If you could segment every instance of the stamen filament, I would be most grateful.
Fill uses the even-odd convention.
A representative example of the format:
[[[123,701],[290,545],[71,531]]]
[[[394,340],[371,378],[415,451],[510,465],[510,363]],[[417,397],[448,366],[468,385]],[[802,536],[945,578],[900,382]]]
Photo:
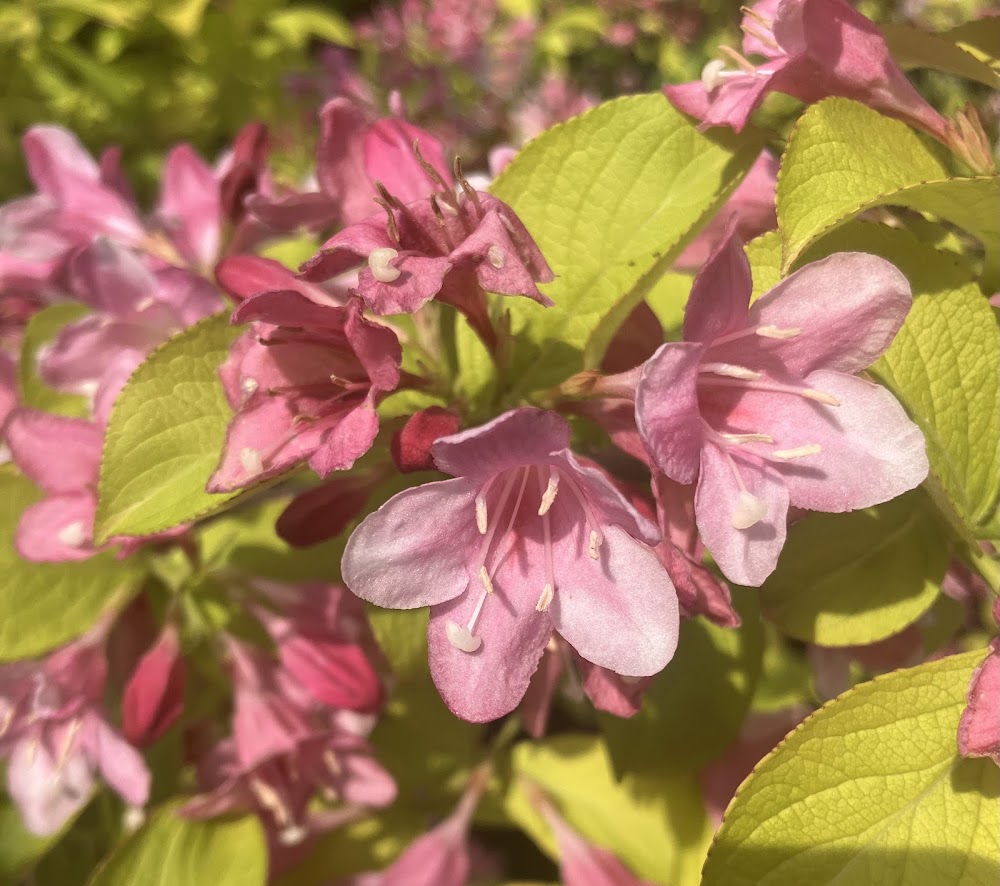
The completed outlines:
[[[756,380],[762,377],[762,373],[739,365],[724,363],[704,363],[699,368],[699,372],[704,373],[744,380]]]
[[[771,456],[779,459],[788,460],[817,454],[822,451],[822,447],[818,444],[810,444],[796,448],[785,450],[777,450],[772,452]]]
[[[700,384],[718,387],[732,387],[795,395],[831,406],[840,406],[840,401],[832,395],[815,389],[768,381],[761,382],[753,381],[733,380],[709,376],[700,380]]]
[[[727,442],[735,445],[739,445],[745,443],[773,443],[774,439],[769,435],[761,433],[720,433],[719,436]]]
[[[546,605],[538,610],[543,611],[551,601],[555,587],[552,544],[551,522],[547,507],[544,511],[540,510],[543,534],[544,559],[545,577],[546,583],[537,607],[541,607],[542,601],[547,597]],[[539,486],[541,488],[542,480],[541,469],[537,474]],[[553,470],[550,468],[549,486],[551,487]]]
[[[479,575],[480,579],[487,594],[489,595],[494,593],[494,588],[491,577],[487,571],[485,566],[480,568]]]
[[[720,336],[712,341],[712,345],[720,345],[751,336],[755,336],[766,339],[781,340],[793,338],[801,334],[802,330],[798,328],[783,328],[771,325],[766,325],[758,327],[748,327]]]
[[[580,489],[571,477],[556,469],[559,474],[567,481],[568,486],[576,498],[582,509],[589,525],[590,531],[588,551],[591,558],[597,560],[599,555],[598,550],[603,541],[603,536],[599,529],[591,507]]]

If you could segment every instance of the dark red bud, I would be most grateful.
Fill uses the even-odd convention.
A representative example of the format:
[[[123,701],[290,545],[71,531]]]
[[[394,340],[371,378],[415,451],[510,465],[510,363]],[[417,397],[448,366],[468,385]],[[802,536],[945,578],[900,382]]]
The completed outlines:
[[[431,447],[437,439],[457,432],[461,424],[458,416],[441,407],[434,406],[413,414],[402,429],[394,435],[391,445],[393,459],[400,472],[405,473],[435,469],[430,453]]]

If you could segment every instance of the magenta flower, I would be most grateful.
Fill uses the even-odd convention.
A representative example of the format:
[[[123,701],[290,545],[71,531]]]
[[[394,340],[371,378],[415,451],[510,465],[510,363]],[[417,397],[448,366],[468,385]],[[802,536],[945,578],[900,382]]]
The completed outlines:
[[[990,757],[1000,766],[1000,636],[991,642],[987,656],[974,672],[969,685],[966,708],[961,717],[958,734],[958,745],[960,753],[966,757]],[[1000,624],[1000,598],[994,601],[993,612],[994,620]]]
[[[440,178],[450,179],[441,144],[435,137],[398,117],[375,119],[359,105],[347,98],[335,98],[325,104],[320,113],[320,136],[317,148],[316,174],[319,190],[272,195],[255,194],[246,201],[250,211],[267,225],[278,230],[291,230],[299,227],[324,228],[336,223],[347,226],[376,212],[377,181],[405,203],[428,196],[439,186],[419,162],[414,152],[414,144],[418,145],[422,156]]]
[[[903,120],[946,142],[949,123],[921,97],[895,62],[879,28],[844,0],[761,0],[745,13],[742,24],[744,54],[764,57],[764,62],[757,66],[726,46],[723,51],[738,67],[728,70],[722,60],[708,63],[699,82],[663,87],[668,99],[680,110],[703,121],[706,126],[726,125],[740,131],[767,95],[772,91],[785,93],[809,104],[833,95],[857,100],[883,113]]]
[[[152,272],[137,254],[101,236],[69,258],[67,273],[70,291],[81,301],[93,309],[93,313],[67,326],[39,353],[39,373],[45,382],[58,390],[92,396],[95,419],[104,424],[119,393],[130,375],[152,349],[173,334],[222,308],[223,302],[211,283],[184,269],[171,267]]]
[[[785,538],[788,504],[812,510],[840,512],[876,505],[917,486],[927,475],[928,465],[923,436],[888,390],[853,375],[873,363],[888,347],[909,311],[911,297],[908,283],[895,267],[878,257],[857,253],[840,253],[800,269],[750,306],[751,275],[742,247],[731,230],[695,280],[685,314],[683,343],[666,343],[644,367],[636,391],[636,422],[654,465],[676,483],[697,483],[694,508],[698,531],[725,576],[743,585],[760,585],[774,568]]]
[[[0,757],[7,757],[7,787],[29,831],[42,836],[56,833],[90,799],[98,773],[130,806],[141,807],[148,799],[150,775],[140,754],[111,727],[101,706],[106,680],[107,663],[103,649],[103,628],[66,646],[39,662],[18,662],[0,667]]]
[[[379,427],[375,407],[382,394],[398,386],[401,349],[393,331],[363,318],[361,300],[354,298],[344,307],[319,306],[299,292],[287,290],[260,294],[241,303],[233,313],[233,323],[252,322],[252,329],[234,344],[220,372],[229,402],[236,412],[228,430],[222,458],[207,486],[210,492],[230,491],[275,475],[306,459],[320,477],[348,468],[371,447]]]
[[[489,341],[491,330],[483,291],[528,297],[548,307],[553,303],[537,289],[536,283],[553,280],[552,273],[529,233],[510,207],[489,194],[476,192],[463,179],[464,193],[457,197],[448,189],[428,199],[405,204],[386,194],[385,216],[372,216],[341,231],[323,245],[321,251],[303,266],[303,276],[309,280],[323,280],[361,266],[357,290],[376,314],[410,313],[433,298],[453,305],[467,315],[477,330]]]
[[[456,478],[405,490],[367,518],[349,539],[341,567],[346,585],[364,600],[390,608],[432,607],[428,634],[431,674],[449,709],[468,721],[488,721],[510,712],[521,699],[554,630],[585,659],[628,676],[654,675],[669,662],[677,641],[678,615],[674,586],[648,546],[659,540],[655,527],[639,515],[598,469],[581,466],[569,450],[569,426],[554,413],[524,407],[506,413],[487,425],[437,440],[431,452],[438,468]]]

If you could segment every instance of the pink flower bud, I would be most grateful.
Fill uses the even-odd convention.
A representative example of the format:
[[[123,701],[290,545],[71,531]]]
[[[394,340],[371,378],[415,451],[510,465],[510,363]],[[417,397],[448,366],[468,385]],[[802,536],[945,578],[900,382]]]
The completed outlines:
[[[454,414],[440,407],[432,406],[411,416],[404,427],[393,436],[391,447],[393,459],[398,469],[404,473],[431,470],[435,470],[431,455],[431,446],[438,439],[458,432],[461,420]]]
[[[180,653],[178,633],[174,625],[168,623],[157,641],[140,660],[126,686],[123,701],[123,732],[129,742],[140,747],[155,743],[182,714],[186,672],[184,660]]]

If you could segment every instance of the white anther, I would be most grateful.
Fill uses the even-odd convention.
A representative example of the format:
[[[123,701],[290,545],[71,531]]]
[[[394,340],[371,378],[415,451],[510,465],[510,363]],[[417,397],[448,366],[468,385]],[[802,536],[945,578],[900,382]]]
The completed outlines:
[[[702,371],[717,375],[736,379],[752,381],[761,378],[762,373],[742,366],[725,363],[710,363],[702,366]]]
[[[796,448],[785,450],[777,450],[770,453],[773,457],[786,460],[794,459],[817,454],[822,451],[822,447],[818,444],[810,444]]]
[[[389,264],[398,257],[398,251],[390,247],[383,247],[372,250],[367,261],[372,274],[377,281],[384,283],[390,283],[394,281],[400,276],[401,271]]]
[[[481,581],[487,594],[494,594],[494,587],[489,574],[484,565],[480,568],[479,575]]]
[[[739,494],[732,512],[731,521],[734,528],[741,530],[747,529],[758,523],[766,516],[767,510],[766,504],[747,491],[743,490]]]
[[[538,511],[538,516],[543,516],[547,514],[555,500],[558,491],[559,481],[559,474],[553,471],[550,475],[546,488],[544,491]]]
[[[588,552],[591,559],[597,560],[599,557],[598,549],[602,541],[602,540],[597,531],[591,530],[589,538]]]
[[[481,535],[485,535],[488,529],[488,512],[486,498],[482,495],[477,495],[475,500],[476,510],[476,521],[478,530]]]
[[[719,59],[715,59],[708,62],[704,67],[701,74],[701,82],[706,91],[710,93],[722,84],[723,80],[722,74],[726,69],[727,66],[725,61]]]
[[[140,807],[136,807],[132,806],[127,808],[123,814],[122,819],[122,828],[127,833],[131,833],[139,829],[145,823],[146,817],[144,810]]]
[[[278,837],[278,841],[281,845],[290,847],[301,844],[307,837],[309,833],[308,829],[299,825],[290,825],[279,832]]]
[[[766,434],[760,433],[721,433],[720,435],[728,442],[736,444],[751,443],[773,443],[774,441],[772,437]]]
[[[135,304],[135,311],[142,312],[154,305],[156,300],[153,296],[147,296]]]
[[[253,394],[259,389],[259,384],[255,378],[249,377],[243,379],[241,383],[241,390],[247,397]]]
[[[546,583],[535,607],[537,612],[543,612],[548,609],[553,599],[554,592],[553,585]]]
[[[504,268],[506,263],[506,259],[504,251],[498,245],[492,245],[487,252],[487,257],[489,262],[495,269],[500,270]]]
[[[801,328],[783,328],[772,325],[758,327],[755,331],[756,335],[766,338],[783,340],[784,339],[790,339],[796,337],[802,333]]]
[[[806,388],[799,392],[804,397],[826,405],[837,407],[841,405],[840,401],[833,395],[814,389]]]
[[[82,521],[76,521],[67,525],[60,530],[57,535],[59,542],[69,547],[80,547],[86,541],[86,529]]]
[[[453,621],[446,622],[446,635],[448,640],[452,646],[466,653],[472,653],[476,651],[480,648],[482,642],[481,637],[472,634],[468,628],[460,625]]]
[[[248,475],[253,476],[263,473],[263,464],[260,452],[256,449],[247,447],[242,449],[239,454],[240,463],[244,470]]]

